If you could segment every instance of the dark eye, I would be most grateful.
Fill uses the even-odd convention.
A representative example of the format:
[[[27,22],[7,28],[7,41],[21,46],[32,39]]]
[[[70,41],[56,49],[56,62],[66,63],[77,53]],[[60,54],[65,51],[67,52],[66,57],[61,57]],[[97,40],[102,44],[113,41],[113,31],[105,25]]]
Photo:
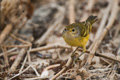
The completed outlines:
[[[67,31],[66,27],[64,30],[65,31]]]
[[[72,32],[75,32],[75,29],[72,29]]]

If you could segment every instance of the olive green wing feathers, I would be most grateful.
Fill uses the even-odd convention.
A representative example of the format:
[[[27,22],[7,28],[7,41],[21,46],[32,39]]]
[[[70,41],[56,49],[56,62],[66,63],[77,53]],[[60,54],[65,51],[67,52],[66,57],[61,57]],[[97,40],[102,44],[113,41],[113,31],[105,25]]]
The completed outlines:
[[[89,34],[90,34],[92,28],[92,24],[96,21],[97,21],[97,16],[89,16],[87,20],[84,22],[80,22],[79,25],[81,33],[79,34],[83,37],[85,37]]]

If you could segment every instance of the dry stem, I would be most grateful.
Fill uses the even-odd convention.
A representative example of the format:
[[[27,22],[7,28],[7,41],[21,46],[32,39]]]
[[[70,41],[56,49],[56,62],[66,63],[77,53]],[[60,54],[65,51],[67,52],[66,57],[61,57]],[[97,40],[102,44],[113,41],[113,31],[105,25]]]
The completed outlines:
[[[62,45],[48,45],[50,46],[45,46],[36,48],[32,48],[30,51],[30,52],[34,52],[47,50],[52,49],[62,48],[71,49],[71,47],[70,46]]]
[[[109,1],[109,7],[108,5],[107,9],[105,9],[104,13],[103,11],[103,16],[99,27],[97,32],[95,36],[95,40],[97,40],[101,34],[105,25],[110,11],[112,7],[113,3],[112,1]]]
[[[33,45],[29,42],[15,36],[16,35],[10,34],[11,37],[25,44],[26,45],[5,45],[5,46],[10,48],[11,47],[18,47],[20,48],[29,47]]]
[[[27,56],[26,56],[20,69],[19,72],[22,72],[23,69],[27,60]]]
[[[20,62],[25,54],[26,52],[25,48],[21,49],[21,50],[16,59],[12,65],[10,69],[10,72],[14,72],[17,68],[17,67],[20,63]]]
[[[0,46],[5,39],[12,29],[13,26],[11,24],[7,24],[7,25],[0,35]]]
[[[69,7],[69,23],[71,24],[75,22],[75,13],[74,8],[75,0],[70,0],[69,4],[70,2]]]
[[[109,59],[113,61],[118,62],[120,63],[120,60],[119,60],[115,58],[104,55],[101,53],[97,53],[94,55],[101,57],[106,58],[104,59]]]
[[[31,43],[20,38],[19,38],[12,34],[10,34],[11,37],[25,44],[27,44],[31,45]]]
[[[29,69],[31,66],[29,66],[26,68],[21,72],[12,77],[13,78],[11,78],[7,80],[11,80],[20,75]]]
[[[14,48],[13,48],[9,50],[6,51],[6,55],[7,54],[17,49],[16,47]],[[2,52],[1,54],[0,52],[0,57],[4,55],[4,52]]]
[[[4,58],[6,66],[10,65],[9,64],[8,57],[6,50],[7,51],[5,46],[3,46]]]
[[[89,0],[88,3],[87,8],[86,6],[86,10],[90,11],[93,7],[95,2],[95,0]]]

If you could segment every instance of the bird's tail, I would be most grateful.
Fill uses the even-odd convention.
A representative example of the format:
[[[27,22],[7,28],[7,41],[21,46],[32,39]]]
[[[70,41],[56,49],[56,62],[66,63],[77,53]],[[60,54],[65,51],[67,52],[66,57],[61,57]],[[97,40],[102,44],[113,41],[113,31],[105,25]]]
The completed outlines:
[[[91,15],[91,17],[90,15],[86,21],[90,22],[91,25],[98,20],[97,17],[98,16],[95,16]]]

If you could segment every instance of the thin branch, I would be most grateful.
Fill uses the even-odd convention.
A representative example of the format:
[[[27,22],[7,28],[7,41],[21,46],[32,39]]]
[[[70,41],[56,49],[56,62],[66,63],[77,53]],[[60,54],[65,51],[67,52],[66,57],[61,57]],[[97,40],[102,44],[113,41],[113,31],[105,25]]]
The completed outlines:
[[[69,23],[71,24],[75,22],[75,9],[74,8],[75,0],[70,0],[69,3]]]
[[[115,58],[104,55],[101,53],[96,53],[95,56],[104,57],[102,58],[108,59],[113,61],[118,62],[120,63],[120,60],[119,60]]]
[[[52,44],[54,45],[45,46],[36,48],[33,48],[29,51],[32,52],[43,51],[53,49],[63,48],[67,49],[71,49],[71,47],[70,46],[62,45],[56,45]],[[87,50],[86,49],[86,53],[89,53],[91,51]],[[80,48],[77,50],[82,51],[84,50]]]
[[[114,3],[110,0],[109,2],[109,6],[108,6],[106,10],[105,8],[105,10],[102,15],[103,15],[100,25],[97,32],[95,36],[95,40],[97,40],[101,34],[107,21],[107,19],[108,17],[113,4]]]
[[[5,28],[0,35],[0,46],[5,39],[12,29],[13,26],[10,24],[8,24]]]
[[[29,42],[15,36],[16,35],[10,34],[11,37],[23,43],[25,45],[5,45],[5,47],[10,47],[8,48],[15,47],[23,48],[32,46],[33,45]]]
[[[31,58],[30,54],[31,46],[27,52],[28,61],[29,65],[31,62]]]
[[[5,45],[7,46],[3,45],[8,48],[13,48],[15,47],[20,48],[24,48],[32,46],[28,44],[24,45]]]
[[[17,74],[9,79],[7,80],[11,80],[20,75],[29,69],[31,66],[29,66],[26,68],[21,72]]]
[[[7,54],[16,50],[17,50],[16,46],[15,48],[13,48],[9,50],[6,51],[6,55]],[[0,57],[4,55],[4,52],[2,52],[1,54],[0,52]]]
[[[36,69],[33,65],[30,65],[32,69],[33,69],[37,76],[41,76],[40,75]]]
[[[86,10],[91,11],[95,3],[95,0],[89,0],[88,3],[87,8],[86,6]]]
[[[25,48],[21,49],[21,50],[16,59],[12,65],[10,69],[10,72],[14,72],[17,68],[21,61],[26,52]]]
[[[4,58],[6,66],[10,65],[9,64],[7,52],[7,50],[5,46],[3,46],[3,49],[2,47],[4,54]]]
[[[19,38],[12,34],[10,34],[11,37],[25,44],[27,44],[31,45],[31,43],[20,38]]]
[[[44,50],[55,49],[60,48],[71,49],[71,47],[70,46],[62,45],[48,45],[50,46],[46,46],[35,48],[31,49],[30,52],[31,52],[44,51]]]
[[[20,69],[19,72],[22,72],[23,69],[27,60],[27,55],[24,60]]]

